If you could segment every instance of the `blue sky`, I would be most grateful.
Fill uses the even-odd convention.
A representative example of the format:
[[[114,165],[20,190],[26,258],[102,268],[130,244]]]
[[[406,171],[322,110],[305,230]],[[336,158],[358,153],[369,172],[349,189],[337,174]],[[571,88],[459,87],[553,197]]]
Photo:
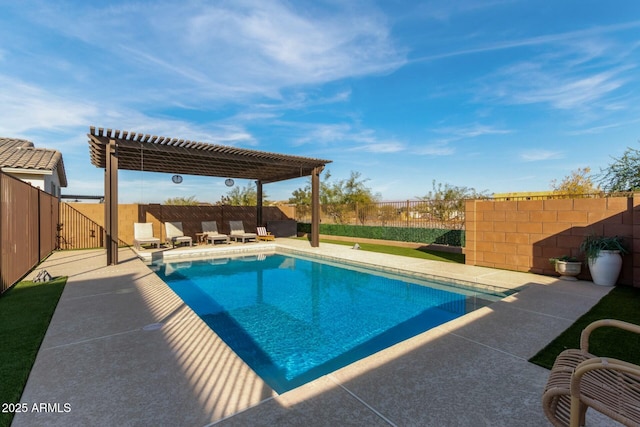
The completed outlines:
[[[103,171],[90,164],[86,133],[91,125],[281,153],[328,159],[332,179],[347,179],[353,170],[369,180],[365,184],[385,200],[415,199],[428,193],[434,181],[488,192],[543,191],[578,168],[590,167],[597,172],[640,140],[640,0],[559,0],[309,1],[245,0],[219,1],[0,1],[0,136],[30,139],[36,146],[57,149],[63,154],[69,184],[63,194],[103,194]],[[228,191],[223,178],[184,177],[183,184],[173,184],[169,175],[121,170],[119,202],[163,202],[167,197],[194,196],[202,202],[216,202]],[[293,190],[305,186],[309,179],[299,179],[264,186],[270,200],[287,200]],[[250,182],[237,179],[236,185],[245,186]]]

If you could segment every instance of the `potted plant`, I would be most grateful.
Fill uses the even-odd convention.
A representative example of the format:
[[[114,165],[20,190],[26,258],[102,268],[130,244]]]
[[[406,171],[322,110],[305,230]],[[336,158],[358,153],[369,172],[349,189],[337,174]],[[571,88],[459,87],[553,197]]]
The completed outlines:
[[[585,237],[580,247],[580,249],[585,255],[594,284],[605,286],[612,286],[616,283],[622,267],[622,256],[628,252],[621,237],[617,236],[602,236],[590,235]]]
[[[573,281],[577,280],[576,276],[581,273],[581,268],[582,262],[575,257],[566,255],[555,258],[550,258],[549,260],[555,267],[555,271],[560,274],[560,279]]]

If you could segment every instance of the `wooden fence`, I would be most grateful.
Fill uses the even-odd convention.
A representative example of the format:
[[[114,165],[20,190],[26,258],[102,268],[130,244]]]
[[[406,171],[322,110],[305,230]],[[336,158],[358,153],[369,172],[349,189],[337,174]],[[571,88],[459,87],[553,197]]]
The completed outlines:
[[[59,202],[57,198],[5,173],[0,172],[0,295],[16,283],[54,250],[57,244],[57,225],[59,221]]]
[[[202,221],[216,221],[220,233],[229,234],[229,220],[242,220],[247,231],[255,231],[257,218],[256,207],[246,206],[183,206],[152,204],[118,204],[118,220],[119,246],[133,245],[133,224],[137,222],[152,222],[154,235],[165,242],[165,234],[164,223],[170,221],[177,221],[182,222],[184,233],[196,240],[196,233],[202,232]],[[104,247],[104,204],[92,203],[61,203],[61,249],[72,249]],[[289,216],[281,207],[265,206],[263,210],[263,222],[266,224],[270,222],[288,220]]]

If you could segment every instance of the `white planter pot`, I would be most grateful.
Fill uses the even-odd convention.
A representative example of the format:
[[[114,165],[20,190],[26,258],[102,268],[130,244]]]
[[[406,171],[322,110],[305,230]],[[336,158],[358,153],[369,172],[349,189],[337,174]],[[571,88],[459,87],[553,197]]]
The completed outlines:
[[[576,276],[581,273],[581,262],[566,261],[555,261],[555,271],[561,275],[560,279],[565,280],[569,280],[573,281],[577,280]]]
[[[598,257],[588,259],[588,265],[593,281],[596,285],[607,286],[614,286],[616,283],[622,267],[622,258],[619,251],[605,250],[601,250]]]

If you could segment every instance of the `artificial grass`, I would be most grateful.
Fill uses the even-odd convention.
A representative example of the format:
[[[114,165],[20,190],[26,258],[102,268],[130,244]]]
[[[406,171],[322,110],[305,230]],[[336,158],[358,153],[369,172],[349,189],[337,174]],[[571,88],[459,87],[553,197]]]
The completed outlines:
[[[352,246],[357,242],[361,250],[404,256],[438,261],[460,263],[465,264],[465,259],[464,254],[452,253],[439,251],[429,250],[421,248],[411,248],[368,243],[360,243],[355,239],[352,241],[344,241],[321,239],[320,241],[325,243],[338,244],[348,246]]]
[[[67,280],[67,277],[59,277],[47,282],[36,283],[29,281],[20,282],[0,296],[0,362],[0,403],[18,403],[41,344]],[[13,418],[13,414],[0,412],[0,427],[9,427]]]
[[[550,369],[559,353],[568,348],[579,348],[580,334],[586,326],[594,321],[602,319],[616,319],[640,325],[640,289],[627,286],[617,286],[571,326],[528,361],[546,368]],[[593,332],[590,337],[589,352],[596,355],[616,358],[640,365],[640,335],[610,327],[602,327]]]

